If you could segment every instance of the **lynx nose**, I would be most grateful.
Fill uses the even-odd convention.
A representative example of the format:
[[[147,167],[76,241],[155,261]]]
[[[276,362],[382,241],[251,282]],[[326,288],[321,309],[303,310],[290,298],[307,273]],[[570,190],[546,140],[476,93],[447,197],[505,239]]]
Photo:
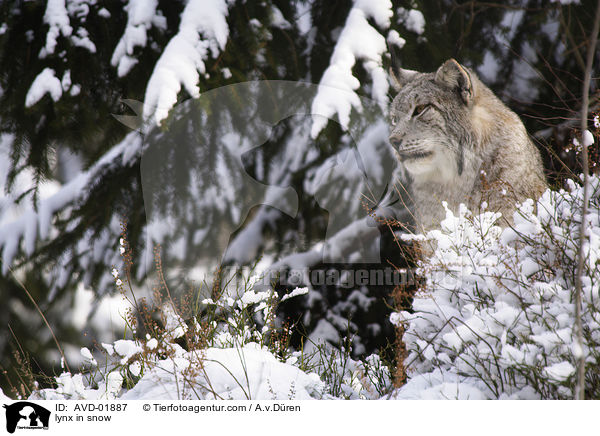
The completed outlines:
[[[389,140],[392,146],[397,150],[398,150],[401,148],[403,140],[397,135],[391,135],[389,138]]]

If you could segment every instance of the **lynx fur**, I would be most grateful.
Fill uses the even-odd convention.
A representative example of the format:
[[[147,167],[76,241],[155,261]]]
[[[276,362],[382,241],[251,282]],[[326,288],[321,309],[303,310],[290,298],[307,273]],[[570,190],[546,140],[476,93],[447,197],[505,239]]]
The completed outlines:
[[[540,153],[529,138],[525,128],[518,116],[501,102],[477,77],[474,73],[451,58],[434,73],[423,73],[401,69],[391,70],[394,87],[398,92],[390,108],[391,133],[389,139],[410,180],[410,192],[414,205],[414,215],[418,231],[425,231],[437,227],[445,215],[441,201],[446,201],[450,209],[456,212],[460,203],[464,203],[473,211],[479,211],[483,202],[487,203],[487,210],[502,212],[504,226],[511,222],[516,203],[529,198],[537,199],[545,189],[546,185]]]

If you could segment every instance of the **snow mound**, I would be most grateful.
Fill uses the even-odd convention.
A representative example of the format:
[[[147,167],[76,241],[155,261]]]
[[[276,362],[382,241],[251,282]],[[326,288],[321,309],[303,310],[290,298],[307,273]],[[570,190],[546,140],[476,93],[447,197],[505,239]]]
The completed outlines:
[[[287,400],[305,400],[321,398],[323,385],[317,374],[307,374],[296,367],[279,361],[267,350],[254,343],[250,343],[240,348],[211,348],[205,351],[198,362],[198,356],[181,350],[179,357],[161,362],[142,377],[133,389],[122,395],[121,399],[135,400],[148,399],[182,399],[182,395],[188,399],[208,399],[212,400],[225,399],[241,400],[252,399]],[[197,374],[192,378],[186,375],[186,371],[190,371],[190,366],[201,362],[201,368],[197,368]]]

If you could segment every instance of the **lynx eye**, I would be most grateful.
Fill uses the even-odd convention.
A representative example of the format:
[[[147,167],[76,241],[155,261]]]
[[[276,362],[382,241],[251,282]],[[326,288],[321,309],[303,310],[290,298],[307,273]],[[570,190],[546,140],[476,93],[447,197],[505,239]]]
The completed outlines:
[[[412,116],[414,117],[418,116],[422,114],[432,106],[429,104],[424,104],[422,105],[417,105],[415,108]]]
[[[397,124],[398,120],[398,119],[397,115],[391,115],[390,118],[390,122],[392,126],[395,126]]]

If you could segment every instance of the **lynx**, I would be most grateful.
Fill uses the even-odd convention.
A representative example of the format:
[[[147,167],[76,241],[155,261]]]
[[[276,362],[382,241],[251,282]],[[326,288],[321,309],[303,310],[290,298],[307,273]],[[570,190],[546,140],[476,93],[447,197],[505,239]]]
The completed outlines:
[[[502,212],[504,226],[511,222],[516,203],[528,198],[537,199],[547,187],[539,151],[530,140],[524,126],[517,115],[502,103],[470,70],[451,58],[434,73],[423,73],[398,68],[390,70],[394,87],[398,92],[390,108],[391,133],[389,140],[410,179],[410,191],[414,204],[414,217],[419,231],[426,231],[438,226],[445,213],[440,203],[446,200],[450,209],[456,211],[460,203],[464,203],[473,211],[479,211],[482,203],[487,202],[487,210]]]

